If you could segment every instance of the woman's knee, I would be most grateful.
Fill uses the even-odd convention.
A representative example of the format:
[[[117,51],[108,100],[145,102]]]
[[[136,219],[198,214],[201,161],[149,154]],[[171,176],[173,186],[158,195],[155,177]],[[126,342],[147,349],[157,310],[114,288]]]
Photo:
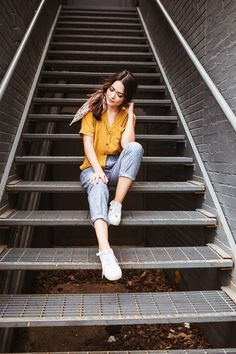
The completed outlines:
[[[141,144],[137,142],[132,142],[128,143],[125,147],[125,151],[126,150],[128,151],[142,156],[144,152],[143,148]]]

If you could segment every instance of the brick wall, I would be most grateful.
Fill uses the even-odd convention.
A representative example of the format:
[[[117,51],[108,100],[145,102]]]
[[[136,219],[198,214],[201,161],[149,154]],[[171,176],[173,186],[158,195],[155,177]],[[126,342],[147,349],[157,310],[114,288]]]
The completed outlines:
[[[55,16],[60,0],[54,1],[47,1],[43,8],[26,47],[3,98],[0,103],[0,178],[1,178],[21,117],[27,97],[40,57],[42,51],[51,25]],[[0,80],[2,80],[5,72],[10,64],[19,44],[25,33],[41,1],[37,0],[26,1],[20,0],[2,0],[0,10],[0,46],[1,50],[0,61]]]
[[[208,90],[167,23],[154,0],[147,1],[140,0],[139,6],[166,72],[175,94],[209,175],[233,234],[236,240],[236,134]],[[188,43],[234,112],[236,112],[236,77],[235,73],[236,33],[235,19],[236,7],[236,2],[232,0],[225,1],[219,0],[178,0],[174,1],[162,0],[163,4]]]

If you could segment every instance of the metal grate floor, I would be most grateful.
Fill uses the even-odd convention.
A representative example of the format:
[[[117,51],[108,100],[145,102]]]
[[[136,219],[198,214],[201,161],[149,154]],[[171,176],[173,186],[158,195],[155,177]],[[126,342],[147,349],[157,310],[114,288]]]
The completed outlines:
[[[185,292],[141,293],[72,294],[30,295],[0,295],[0,327],[16,327],[76,325],[99,325],[132,324],[167,323],[196,322],[221,322],[236,321],[236,303],[222,290],[220,291],[193,291]]]
[[[154,350],[122,351],[92,351],[74,352],[76,351],[70,352],[40,352],[40,354],[236,354],[236,348],[229,348],[227,349],[223,348],[221,349],[193,349],[187,350],[189,349],[171,350]],[[38,354],[38,352],[32,352],[30,353],[13,353],[16,354]],[[3,353],[6,354],[11,354],[9,353]]]
[[[8,211],[0,215],[0,226],[15,225],[36,225],[47,226],[68,225],[75,226],[83,225],[90,226],[89,211],[74,210],[68,211],[61,210],[59,211],[46,210],[38,211],[22,211],[12,210],[8,216]],[[176,225],[200,225],[204,226],[216,225],[216,219],[213,215],[207,216],[198,211],[124,211],[122,214],[122,218],[121,225],[134,226],[138,226],[145,225],[143,226]]]
[[[8,184],[7,187],[8,192],[36,191],[51,192],[56,192],[60,193],[65,192],[79,192],[85,193],[85,189],[82,187],[80,182],[66,181],[13,181]],[[172,192],[182,192],[180,193],[189,192],[204,192],[205,188],[204,184],[200,183],[197,184],[188,180],[187,182],[134,182],[129,192],[157,192],[155,193],[161,192],[165,193]],[[110,190],[114,190],[114,187],[110,187],[109,186]]]
[[[150,248],[121,248],[115,247],[114,250],[117,258],[122,268],[189,268],[232,267],[233,263],[229,255],[225,254],[223,258],[211,248],[206,246],[200,247],[176,247],[158,248],[154,247]],[[7,248],[0,253],[0,269],[100,269],[101,265],[96,254],[95,248]]]

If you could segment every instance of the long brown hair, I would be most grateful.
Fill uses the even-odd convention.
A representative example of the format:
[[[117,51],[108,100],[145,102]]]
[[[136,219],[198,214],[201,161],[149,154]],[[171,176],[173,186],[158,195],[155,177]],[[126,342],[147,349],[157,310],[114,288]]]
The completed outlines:
[[[116,81],[121,81],[124,86],[124,100],[122,105],[125,106],[131,101],[135,94],[137,89],[137,82],[135,77],[128,70],[124,70],[119,72],[104,80],[102,87],[93,94],[91,96],[88,101],[89,108],[93,113],[94,117],[100,121],[102,113],[106,110],[106,101],[105,94],[108,88]]]

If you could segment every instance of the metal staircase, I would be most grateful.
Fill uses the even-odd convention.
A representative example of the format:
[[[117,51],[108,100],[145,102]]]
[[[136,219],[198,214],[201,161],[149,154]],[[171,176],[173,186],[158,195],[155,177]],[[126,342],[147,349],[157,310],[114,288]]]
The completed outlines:
[[[89,216],[85,201],[85,192],[78,181],[79,165],[83,159],[82,142],[78,134],[78,126],[68,127],[76,109],[86,100],[86,94],[97,87],[102,78],[123,68],[131,70],[138,79],[139,89],[135,102],[137,117],[137,140],[144,144],[145,154],[138,179],[133,185],[128,197],[132,199],[123,212],[120,233],[131,228],[141,229],[147,241],[145,247],[135,244],[124,247],[118,244],[114,249],[122,268],[133,269],[144,268],[185,269],[215,268],[229,270],[234,266],[231,256],[217,246],[212,238],[207,236],[209,231],[217,228],[217,217],[201,207],[201,201],[196,202],[199,207],[183,209],[178,204],[163,209],[152,200],[163,194],[170,196],[170,202],[179,194],[186,201],[204,195],[205,184],[192,179],[194,164],[194,157],[184,155],[186,138],[182,131],[178,133],[178,118],[167,92],[136,10],[132,8],[116,11],[79,10],[64,5],[61,11],[47,55],[28,118],[15,161],[18,175],[16,179],[8,181],[7,190],[12,199],[12,206],[0,215],[0,226],[14,230],[19,226],[63,228],[89,226]],[[132,293],[51,295],[0,294],[0,327],[5,328],[40,326],[105,325],[124,324],[196,322],[203,323],[236,321],[236,303],[226,286],[215,290],[181,291],[165,293]],[[92,247],[14,248],[6,246],[1,248],[0,259],[0,270],[85,269],[97,269],[101,268],[96,256],[96,249]],[[45,209],[41,203],[39,209],[21,210],[20,196],[37,194],[81,196],[82,200],[78,202],[78,209],[59,208]],[[171,235],[172,230],[182,226],[196,234],[203,232],[205,242],[194,240],[192,244],[186,244],[158,246],[158,228],[164,226]],[[45,180],[28,179],[27,168],[33,168],[39,164],[48,167]],[[168,353],[234,353],[234,349],[168,351]],[[40,155],[40,147],[46,142],[50,144],[50,155]],[[47,124],[53,124],[50,133],[44,129]],[[157,235],[153,239],[153,232],[149,234],[150,229],[157,229]]]

